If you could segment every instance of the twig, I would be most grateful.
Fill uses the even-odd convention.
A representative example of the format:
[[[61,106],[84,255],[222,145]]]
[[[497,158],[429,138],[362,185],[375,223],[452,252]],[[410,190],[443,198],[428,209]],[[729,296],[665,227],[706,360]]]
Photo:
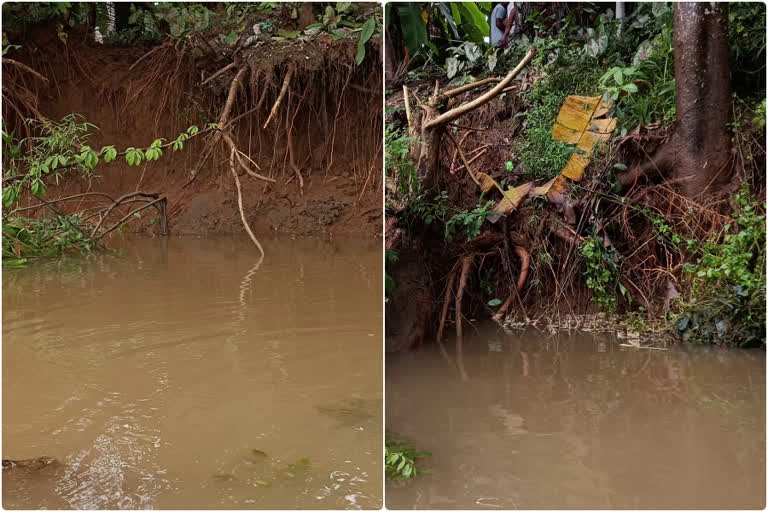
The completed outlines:
[[[231,173],[235,181],[237,191],[239,212],[241,217],[241,220],[246,231],[260,252],[261,256],[259,264],[264,257],[264,252],[262,246],[254,235],[248,223],[244,212],[242,199],[241,186],[234,164],[235,156],[235,148],[233,147],[230,154],[230,161],[229,159]]]
[[[273,118],[276,114],[283,99],[288,89],[291,80],[293,75],[293,70],[289,70],[286,74],[284,78],[280,93],[271,110],[268,118],[262,128],[265,129],[269,124]]]
[[[479,158],[484,155],[488,148],[484,148],[483,150],[468,161],[469,164],[471,164]],[[462,166],[466,167],[463,163],[461,167],[460,165],[454,172],[457,172],[462,169]]]
[[[95,237],[95,240],[99,240],[118,227],[122,224],[128,219],[136,213],[141,211],[154,205],[167,199],[165,197],[161,197],[145,205],[140,207],[133,211],[127,214],[111,227],[103,233],[97,237]]]
[[[107,209],[102,218],[93,229],[90,235],[91,238],[100,239],[106,232],[99,237],[95,237],[96,234],[114,208],[120,205],[126,200],[135,197],[140,196],[155,199],[159,198],[159,194],[149,194],[141,192],[135,192],[124,195],[119,198]]]
[[[462,161],[468,172],[473,181],[480,187],[481,187],[479,180],[475,176],[471,169],[470,164],[467,160],[457,141],[455,139],[447,130],[445,133],[448,138],[452,141],[456,148]]]

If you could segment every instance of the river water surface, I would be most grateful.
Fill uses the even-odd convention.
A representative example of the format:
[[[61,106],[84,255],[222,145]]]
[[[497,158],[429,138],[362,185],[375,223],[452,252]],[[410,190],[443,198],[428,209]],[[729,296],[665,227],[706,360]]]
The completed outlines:
[[[688,347],[662,351],[622,347],[608,335],[543,336],[535,332],[506,334],[494,324],[482,324],[465,338],[462,361],[464,373],[459,372],[451,340],[444,355],[434,344],[412,352],[386,355],[386,425],[396,436],[410,439],[416,449],[433,453],[419,465],[432,471],[404,485],[387,483],[387,507],[395,509],[636,508],[761,508],[765,507],[765,392],[765,352]]]
[[[259,267],[252,242],[242,238],[159,238],[132,240],[120,254],[64,258],[3,271],[2,455],[5,460],[54,456],[58,462],[40,469],[16,468],[3,471],[3,505],[7,508],[380,508],[382,497],[381,443],[382,263],[380,244],[363,241],[262,240],[268,254]]]

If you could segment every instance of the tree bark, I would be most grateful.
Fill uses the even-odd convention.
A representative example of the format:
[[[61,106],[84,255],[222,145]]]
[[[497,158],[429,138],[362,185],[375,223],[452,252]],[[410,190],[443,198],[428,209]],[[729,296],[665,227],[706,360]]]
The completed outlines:
[[[708,192],[716,191],[729,181],[730,142],[728,123],[730,119],[731,92],[728,54],[727,27],[727,3],[693,2],[675,3],[674,12],[674,44],[677,122],[674,135],[671,141],[674,146],[674,168],[671,176],[680,181],[682,193],[689,198],[694,198]]]

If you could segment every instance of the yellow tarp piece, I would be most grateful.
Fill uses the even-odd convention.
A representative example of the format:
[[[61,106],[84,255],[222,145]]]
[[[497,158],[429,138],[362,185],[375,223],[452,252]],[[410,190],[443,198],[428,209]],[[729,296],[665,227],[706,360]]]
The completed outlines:
[[[566,200],[568,192],[568,179],[580,182],[596,146],[609,140],[616,126],[616,118],[605,117],[614,106],[607,92],[604,96],[591,97],[574,95],[567,97],[557,117],[552,133],[553,139],[576,146],[578,151],[573,153],[559,175],[539,187],[531,182],[505,191],[495,180],[485,173],[480,172],[476,175],[483,191],[487,192],[496,187],[504,196],[494,210],[505,215],[517,209],[528,196],[546,196],[550,202],[561,204]]]
[[[573,154],[561,173],[575,181],[579,181],[583,176],[584,170],[596,145],[604,141],[608,141],[616,125],[616,119],[603,117],[609,112],[613,105],[608,94],[603,96],[591,97],[572,95],[566,99],[558,115],[552,134],[553,139],[575,145],[582,154]]]

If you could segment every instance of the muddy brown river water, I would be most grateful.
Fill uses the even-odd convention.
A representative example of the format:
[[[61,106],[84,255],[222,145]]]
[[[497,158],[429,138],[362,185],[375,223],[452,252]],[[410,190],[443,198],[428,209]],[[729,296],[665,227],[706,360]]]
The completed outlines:
[[[3,505],[7,508],[273,508],[380,508],[382,501],[381,445],[382,441],[382,260],[380,242],[263,239],[267,256],[257,269],[257,252],[246,238],[157,238],[126,241],[123,254],[64,258],[3,271],[2,406],[2,455],[5,460],[53,456],[58,462],[40,469],[15,468],[3,471]]]
[[[763,508],[765,504],[765,411],[765,351],[726,350],[697,347],[675,348],[665,351],[623,348],[610,335],[561,335],[549,338],[534,332],[506,334],[494,324],[481,324],[474,330],[468,326],[463,353],[464,376],[457,370],[453,340],[448,342],[445,356],[433,345],[408,353],[386,354],[386,423],[389,430],[412,441],[416,449],[433,452],[420,465],[432,472],[404,485],[387,483],[387,507],[392,509],[689,508]]]

